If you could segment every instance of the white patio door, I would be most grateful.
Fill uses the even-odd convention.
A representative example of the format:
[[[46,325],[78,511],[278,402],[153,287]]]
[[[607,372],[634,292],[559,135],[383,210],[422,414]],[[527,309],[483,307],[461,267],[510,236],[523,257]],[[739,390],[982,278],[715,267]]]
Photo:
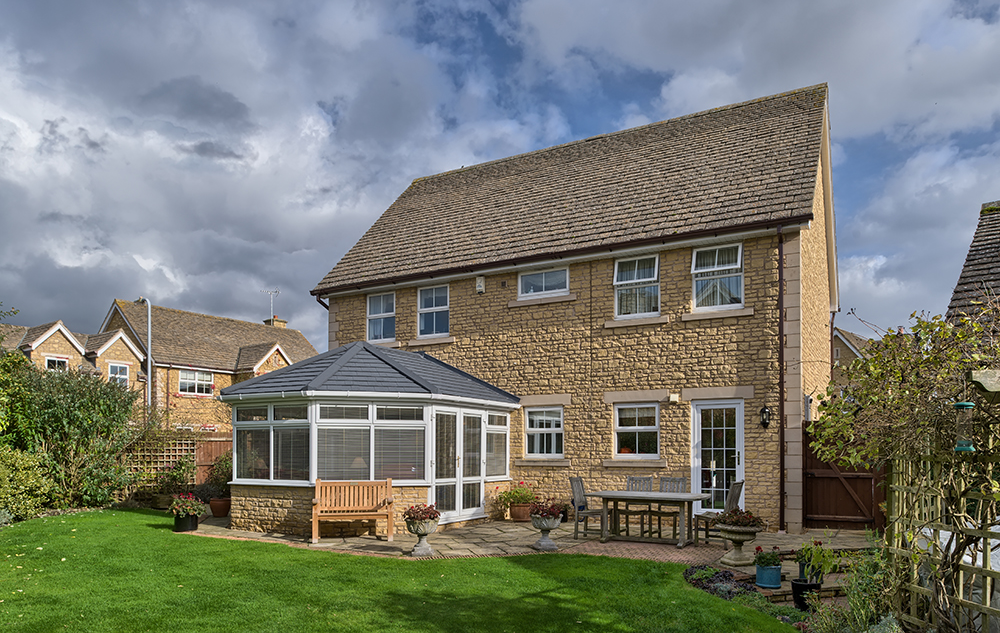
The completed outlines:
[[[448,411],[438,410],[435,415],[435,451],[432,465],[433,475],[433,500],[442,514],[440,522],[445,523],[484,515],[483,438],[485,425],[482,412]]]
[[[744,431],[743,400],[695,401],[692,408],[692,492],[710,493],[712,497],[707,501],[696,504],[695,511],[708,510],[720,510],[724,508],[728,491],[733,482],[744,479]],[[742,508],[742,498],[739,503]]]

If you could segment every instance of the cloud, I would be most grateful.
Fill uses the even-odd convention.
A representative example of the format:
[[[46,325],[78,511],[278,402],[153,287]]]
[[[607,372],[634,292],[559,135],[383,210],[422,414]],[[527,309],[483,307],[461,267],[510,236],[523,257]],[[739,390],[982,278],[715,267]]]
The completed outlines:
[[[255,126],[250,120],[250,109],[232,94],[223,90],[216,86],[207,84],[199,77],[183,77],[165,81],[139,97],[136,111],[146,114],[168,116],[182,123],[192,122],[209,129],[219,128],[239,132],[251,131]]]

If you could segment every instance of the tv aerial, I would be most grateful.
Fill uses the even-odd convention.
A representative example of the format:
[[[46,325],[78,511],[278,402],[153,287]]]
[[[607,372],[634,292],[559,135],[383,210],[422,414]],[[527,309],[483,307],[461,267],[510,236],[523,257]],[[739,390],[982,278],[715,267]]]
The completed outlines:
[[[280,294],[280,291],[277,287],[273,290],[262,290],[259,292],[268,294],[270,297],[270,310],[268,318],[272,318],[277,315],[274,314],[273,305],[274,297]]]

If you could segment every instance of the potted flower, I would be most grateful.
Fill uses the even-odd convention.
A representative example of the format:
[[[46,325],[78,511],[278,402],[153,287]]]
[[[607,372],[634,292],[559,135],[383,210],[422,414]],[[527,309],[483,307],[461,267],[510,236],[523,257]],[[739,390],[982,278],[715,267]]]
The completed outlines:
[[[436,530],[440,513],[434,505],[417,504],[408,508],[402,515],[406,524],[407,531],[417,536],[419,540],[409,555],[416,557],[434,556],[434,551],[426,541],[427,536]]]
[[[556,551],[559,547],[549,538],[549,532],[559,526],[565,511],[564,504],[550,500],[542,501],[537,500],[529,505],[529,515],[533,527],[541,531],[541,538],[530,547],[540,551]]]
[[[832,550],[824,547],[822,540],[814,540],[810,543],[806,543],[799,551],[796,558],[800,563],[800,578],[792,580],[792,596],[796,607],[803,611],[808,610],[807,594],[812,593],[819,593],[825,576],[839,566],[839,555]]]
[[[158,475],[156,488],[153,494],[153,507],[159,509],[168,509],[172,502],[172,496],[186,491],[194,478],[195,472],[195,463],[189,458],[181,458],[171,466],[163,468]]]
[[[215,487],[216,494],[209,498],[209,505],[212,511],[213,517],[224,517],[229,514],[231,506],[230,481],[232,477],[233,470],[232,451],[230,450],[215,458],[208,472],[208,482]]]
[[[530,506],[538,498],[535,494],[524,481],[520,481],[517,485],[512,487],[508,490],[499,492],[497,496],[497,503],[501,509],[510,511],[510,516],[512,521],[521,522],[526,522],[530,520]]]
[[[712,521],[712,525],[716,526],[719,530],[721,537],[732,542],[734,548],[720,559],[721,564],[732,566],[746,566],[753,563],[753,557],[742,550],[743,543],[755,540],[757,532],[764,530],[764,520],[750,512],[737,508],[721,513]]]
[[[170,504],[169,511],[174,514],[174,532],[192,531],[197,529],[199,515],[203,513],[205,509],[202,501],[191,493],[176,494],[172,496],[173,500]]]
[[[755,551],[754,562],[756,566],[756,575],[755,584],[760,587],[765,588],[780,588],[781,584],[781,565],[780,550],[778,546],[774,546],[770,551],[766,551],[760,546],[756,546]]]

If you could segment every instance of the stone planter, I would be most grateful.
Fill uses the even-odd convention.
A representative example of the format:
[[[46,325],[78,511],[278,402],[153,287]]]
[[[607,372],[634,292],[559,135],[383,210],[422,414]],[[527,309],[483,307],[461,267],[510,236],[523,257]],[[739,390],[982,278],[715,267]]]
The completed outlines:
[[[720,524],[716,526],[719,530],[721,537],[732,542],[734,548],[723,556],[720,561],[723,565],[734,566],[747,566],[753,564],[754,556],[746,552],[744,552],[742,548],[745,543],[755,540],[757,533],[763,529],[762,527],[748,527]]]
[[[522,504],[510,504],[510,516],[512,521],[517,522],[528,522],[530,519],[530,503],[526,503]]]
[[[561,516],[551,517],[545,517],[538,515],[530,515],[530,519],[533,527],[541,531],[541,537],[531,547],[540,551],[556,551],[559,547],[549,538],[549,532],[554,529],[558,528],[561,522]]]
[[[418,537],[418,542],[411,551],[410,556],[415,557],[428,557],[434,555],[434,551],[426,541],[427,536],[436,531],[438,524],[438,520],[433,520],[415,521],[405,520],[407,531]]]

